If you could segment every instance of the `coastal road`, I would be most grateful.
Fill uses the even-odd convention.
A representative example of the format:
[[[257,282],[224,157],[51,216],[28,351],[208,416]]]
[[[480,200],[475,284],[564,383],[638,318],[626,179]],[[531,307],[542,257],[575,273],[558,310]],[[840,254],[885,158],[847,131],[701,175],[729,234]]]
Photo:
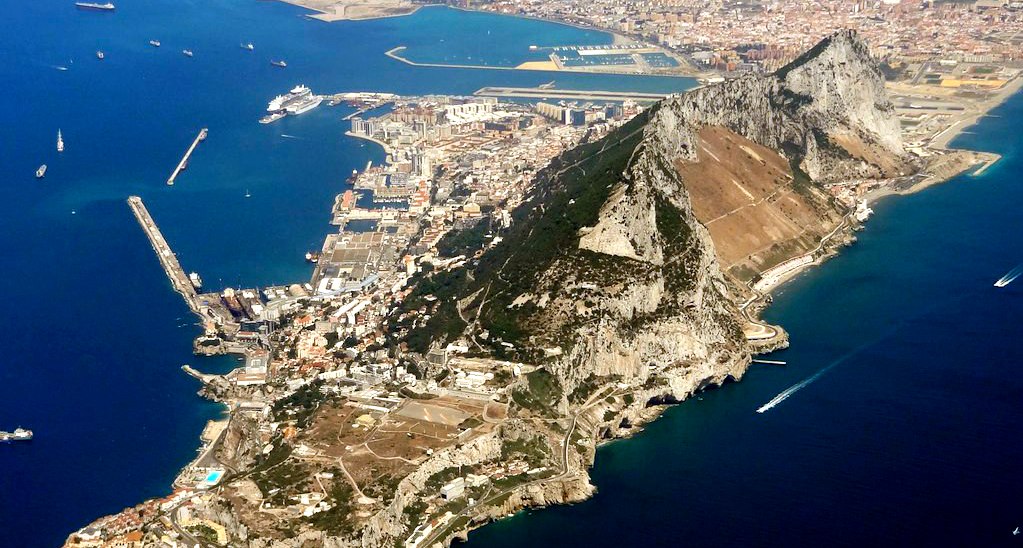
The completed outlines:
[[[758,327],[765,333],[770,333],[770,336],[758,337],[756,340],[760,341],[772,339],[780,334],[777,328],[768,324],[754,319],[749,313],[749,306],[756,302],[765,298],[767,294],[754,288],[751,282],[747,286],[754,294],[745,302],[739,305],[740,310],[747,322]],[[805,254],[801,257],[812,257],[817,253],[821,251],[830,239],[834,237],[838,232],[847,226],[849,219],[854,213],[850,213],[830,232],[822,238],[816,248]],[[816,264],[813,261],[806,266]]]

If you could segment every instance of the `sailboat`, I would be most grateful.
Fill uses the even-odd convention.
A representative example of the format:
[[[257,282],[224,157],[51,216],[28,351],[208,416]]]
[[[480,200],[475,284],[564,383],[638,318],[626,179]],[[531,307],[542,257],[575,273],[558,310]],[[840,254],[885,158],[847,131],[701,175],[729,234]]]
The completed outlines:
[[[246,198],[250,198],[251,196],[251,195],[248,189],[246,189],[245,196]]]
[[[57,137],[56,148],[58,152],[63,152],[64,150],[64,143],[60,129],[58,129],[58,133]]]

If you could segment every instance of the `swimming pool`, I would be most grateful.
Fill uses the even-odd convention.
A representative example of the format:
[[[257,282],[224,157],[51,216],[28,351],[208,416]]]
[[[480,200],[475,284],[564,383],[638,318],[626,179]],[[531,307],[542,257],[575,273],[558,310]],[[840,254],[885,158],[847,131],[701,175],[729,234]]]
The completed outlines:
[[[203,482],[211,486],[218,484],[224,473],[223,470],[214,470],[209,473]]]

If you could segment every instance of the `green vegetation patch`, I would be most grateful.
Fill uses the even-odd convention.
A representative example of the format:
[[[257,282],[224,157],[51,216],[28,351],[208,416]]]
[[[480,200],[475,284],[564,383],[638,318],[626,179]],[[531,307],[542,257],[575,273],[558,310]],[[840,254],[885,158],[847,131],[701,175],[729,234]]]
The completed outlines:
[[[456,257],[460,255],[470,256],[482,249],[488,242],[487,235],[491,228],[491,224],[488,219],[480,219],[477,223],[470,227],[449,231],[436,245],[439,255],[446,257]]]
[[[343,480],[342,472],[338,469],[335,474],[335,479],[325,499],[331,506],[328,510],[322,511],[305,518],[313,527],[334,536],[352,534],[355,530],[355,524],[352,518],[352,505],[354,492],[351,486]]]
[[[465,330],[466,324],[459,316],[453,301],[483,289],[487,299],[479,319],[482,328],[489,330],[495,356],[523,359],[524,341],[542,331],[542,326],[531,326],[529,320],[536,311],[533,307],[508,307],[517,296],[534,290],[541,285],[541,277],[557,261],[577,256],[578,232],[580,228],[594,225],[613,188],[620,182],[628,162],[643,136],[642,130],[656,109],[654,106],[602,139],[564,152],[538,173],[532,193],[512,213],[514,222],[502,242],[462,269],[425,276],[403,305],[404,310],[413,310],[423,306],[431,307],[432,315],[424,329],[418,329],[405,340],[413,350],[426,349],[432,341],[449,342]],[[428,294],[437,298],[432,306],[425,298]],[[514,351],[499,342],[514,344]],[[613,267],[604,272],[615,272]]]
[[[289,396],[277,401],[273,407],[274,417],[279,420],[295,420],[298,428],[305,428],[309,423],[313,413],[325,401],[331,397],[324,394],[319,390],[325,383],[321,380],[317,380],[301,387]],[[294,411],[292,415],[287,414],[288,409]]]
[[[502,452],[501,461],[506,462],[514,457],[520,457],[524,460],[532,467],[536,467],[543,466],[546,461],[550,458],[549,447],[545,437],[541,436],[537,436],[532,438],[512,440],[504,440],[502,443],[501,454]]]
[[[521,407],[533,411],[553,416],[553,408],[560,400],[562,396],[562,388],[557,378],[545,369],[540,368],[526,375],[527,383],[526,387],[520,387],[515,389],[512,394],[513,401]]]

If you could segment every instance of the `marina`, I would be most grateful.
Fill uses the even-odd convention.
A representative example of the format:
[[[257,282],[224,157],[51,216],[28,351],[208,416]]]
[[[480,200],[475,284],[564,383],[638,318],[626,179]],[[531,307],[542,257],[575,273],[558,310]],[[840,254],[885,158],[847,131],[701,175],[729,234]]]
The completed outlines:
[[[200,142],[205,140],[208,134],[208,128],[202,128],[171,175],[168,179],[166,184],[169,186],[173,186],[178,175],[187,167],[187,163],[190,157]]]

